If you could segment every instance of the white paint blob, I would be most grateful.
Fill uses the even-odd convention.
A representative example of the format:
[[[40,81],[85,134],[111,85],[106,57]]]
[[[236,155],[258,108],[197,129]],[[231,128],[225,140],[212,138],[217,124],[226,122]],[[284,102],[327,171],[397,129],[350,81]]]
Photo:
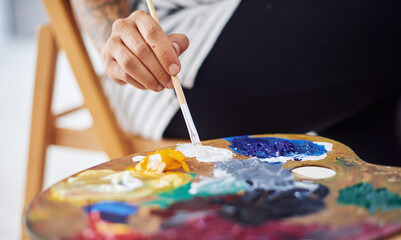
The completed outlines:
[[[319,185],[309,181],[294,181],[294,187],[296,188],[300,188],[307,189],[312,192],[313,191],[315,191],[318,187]]]
[[[322,145],[324,146],[327,152],[331,151],[333,147],[333,144],[332,143],[322,142],[314,142],[315,144]]]
[[[297,176],[308,179],[313,179],[315,180],[320,179],[324,179],[332,177],[336,175],[336,172],[333,170],[329,168],[316,166],[305,166],[303,167],[299,167],[292,170],[290,171],[293,173]]]
[[[154,171],[156,171],[160,165],[161,161],[162,163],[162,158],[160,154],[152,154],[154,155],[150,155],[148,159],[149,160],[148,163],[147,170]],[[163,171],[162,169],[161,173]],[[165,167],[165,164],[164,165]]]
[[[101,181],[108,181],[111,183],[91,184],[86,185],[87,190],[95,192],[105,192],[109,193],[118,192],[128,192],[134,190],[143,186],[143,182],[140,180],[136,178],[132,177],[129,171],[121,171],[123,172],[119,172],[108,175],[100,178]]]
[[[200,151],[197,151],[197,149],[193,144],[189,143],[187,144],[178,144],[176,148],[176,150],[181,152],[187,157],[195,157],[198,161],[203,162],[216,162],[225,161],[230,159],[233,157],[233,153],[229,150],[227,149],[208,146],[202,146]]]
[[[144,160],[145,156],[134,156],[133,158],[132,156],[132,161],[135,162],[140,162],[143,158]]]
[[[214,168],[213,171],[213,176],[216,178],[220,178],[232,176],[228,173],[227,174],[227,170],[222,169],[218,168]]]

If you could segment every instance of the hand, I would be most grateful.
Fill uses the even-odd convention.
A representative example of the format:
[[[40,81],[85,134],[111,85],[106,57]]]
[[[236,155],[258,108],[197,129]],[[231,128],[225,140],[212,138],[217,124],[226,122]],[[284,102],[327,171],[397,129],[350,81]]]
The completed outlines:
[[[111,35],[106,44],[105,49],[106,74],[113,80],[121,84],[128,83],[140,89],[148,89],[159,92],[166,88],[172,89],[173,85],[170,75],[175,75],[181,70],[181,65],[178,58],[189,46],[189,40],[184,34],[172,34],[167,36],[158,23],[147,13],[143,11],[135,11],[129,17],[116,20],[113,24]]]

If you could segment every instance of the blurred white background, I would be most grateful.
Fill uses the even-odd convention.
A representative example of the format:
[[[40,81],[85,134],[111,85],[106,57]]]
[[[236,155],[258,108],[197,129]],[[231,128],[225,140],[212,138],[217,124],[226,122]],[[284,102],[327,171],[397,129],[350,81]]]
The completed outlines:
[[[36,58],[36,32],[39,26],[47,22],[46,14],[39,0],[0,0],[0,7],[0,194],[0,239],[12,240],[19,239],[24,195],[26,163],[28,154],[29,137]],[[48,151],[45,182],[46,187],[72,174],[107,160],[107,156],[102,153],[53,146]],[[57,113],[71,107],[77,106],[82,102],[82,98],[65,57],[61,54],[57,69],[53,111]],[[72,119],[67,119],[65,124],[80,128],[91,124],[91,118],[84,113]]]

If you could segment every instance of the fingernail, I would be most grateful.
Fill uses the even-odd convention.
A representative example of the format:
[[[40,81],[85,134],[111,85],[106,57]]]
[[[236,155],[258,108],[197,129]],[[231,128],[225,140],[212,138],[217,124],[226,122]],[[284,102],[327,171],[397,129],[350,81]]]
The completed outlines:
[[[173,83],[171,81],[166,84],[166,85],[168,89],[173,89],[174,87]]]
[[[161,91],[165,88],[161,85],[160,85],[157,87],[157,91]]]
[[[172,43],[172,44],[174,47],[178,56],[179,52],[180,54],[180,49],[179,45],[175,42]]]
[[[169,67],[169,73],[172,75],[176,75],[180,70],[179,66],[176,64],[171,64]]]

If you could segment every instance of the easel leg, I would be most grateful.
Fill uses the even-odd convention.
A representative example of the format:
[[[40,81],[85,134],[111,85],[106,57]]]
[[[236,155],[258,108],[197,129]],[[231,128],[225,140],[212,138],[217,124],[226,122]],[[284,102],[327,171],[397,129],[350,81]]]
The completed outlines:
[[[51,108],[52,104],[53,92],[57,59],[57,46],[50,26],[43,26],[39,29],[38,40],[38,45],[37,60],[35,82],[31,126],[29,152],[26,176],[26,184],[24,210],[37,193],[38,194],[42,190],[45,171],[46,155],[46,151],[50,141],[53,125]],[[22,225],[22,239],[28,239],[25,229],[24,222]]]

